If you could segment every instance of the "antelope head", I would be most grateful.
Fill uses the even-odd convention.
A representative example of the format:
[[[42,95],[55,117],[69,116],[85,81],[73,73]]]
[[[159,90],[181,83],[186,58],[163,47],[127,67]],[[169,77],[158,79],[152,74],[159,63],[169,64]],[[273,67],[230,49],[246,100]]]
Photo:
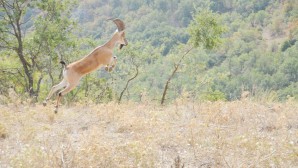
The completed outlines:
[[[116,33],[119,35],[118,42],[120,45],[120,47],[118,48],[122,49],[122,47],[128,45],[128,43],[125,37],[125,33],[124,28],[125,30],[125,25],[123,21],[117,18],[116,19],[112,19],[115,24],[116,24],[117,28],[118,28]]]

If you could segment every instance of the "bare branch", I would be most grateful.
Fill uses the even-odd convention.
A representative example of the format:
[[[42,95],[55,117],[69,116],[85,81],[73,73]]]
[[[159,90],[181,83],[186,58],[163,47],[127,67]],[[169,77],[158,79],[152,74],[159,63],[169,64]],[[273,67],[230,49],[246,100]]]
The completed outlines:
[[[125,91],[129,89],[128,88],[129,83],[137,77],[139,73],[139,68],[138,70],[139,66],[139,65],[136,64],[132,58],[132,62],[135,67],[136,71],[135,75],[132,77],[127,81],[125,86],[120,95],[119,100],[118,98],[118,103],[120,103],[122,99],[122,97]]]
[[[13,6],[12,6],[9,4],[5,2],[7,1],[1,0],[2,4],[1,2],[3,9],[4,7],[5,12],[9,19],[10,20],[7,20],[13,28],[15,34],[13,35],[17,37],[18,37],[17,29],[16,28],[13,17],[10,13],[8,9],[6,8],[9,7],[13,10],[14,9]]]
[[[5,37],[0,37],[0,42],[6,43],[5,44],[5,45],[0,43],[0,48],[10,49],[13,50],[17,50],[17,48],[13,46],[10,45],[12,44],[5,39],[3,38]]]
[[[30,17],[29,19],[25,21],[20,23],[20,25],[26,24],[27,23],[31,20],[32,20],[33,17]]]
[[[16,48],[8,46],[5,46],[0,44],[0,48],[7,49],[15,50]]]
[[[26,1],[25,1],[22,3],[20,5],[21,8],[25,8],[27,5],[28,7],[28,5],[31,1],[32,0],[28,0]]]
[[[1,0],[0,3],[1,1],[1,5],[5,5],[11,9],[15,8],[13,6],[13,5],[10,4],[6,1],[5,0]]]
[[[8,35],[12,35],[14,36],[16,35],[11,32],[6,30],[0,30],[0,32],[10,34]]]

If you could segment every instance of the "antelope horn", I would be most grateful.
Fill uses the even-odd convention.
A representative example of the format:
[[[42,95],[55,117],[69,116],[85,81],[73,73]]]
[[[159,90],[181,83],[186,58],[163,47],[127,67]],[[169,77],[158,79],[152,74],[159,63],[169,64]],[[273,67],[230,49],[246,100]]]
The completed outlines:
[[[112,20],[116,25],[118,29],[119,32],[124,30],[125,29],[125,25],[123,21],[118,18],[115,19],[113,18],[107,20]]]

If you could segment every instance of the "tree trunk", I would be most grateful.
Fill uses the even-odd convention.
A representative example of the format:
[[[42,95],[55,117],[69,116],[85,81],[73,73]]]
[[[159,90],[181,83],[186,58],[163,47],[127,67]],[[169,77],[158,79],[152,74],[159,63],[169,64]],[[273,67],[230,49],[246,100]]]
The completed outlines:
[[[164,89],[161,101],[161,105],[163,105],[165,100],[166,94],[169,87],[169,84],[172,79],[177,71],[179,67],[178,65],[173,66],[175,67],[171,75],[168,79],[164,88]]]
[[[23,3],[16,0],[12,1],[7,1],[1,0],[0,3],[4,10],[2,12],[7,16],[7,20],[10,27],[11,26],[13,33],[9,33],[9,35],[13,35],[16,39],[17,40],[17,44],[15,47],[11,47],[14,49],[18,56],[22,64],[22,66],[24,70],[26,78],[26,85],[25,90],[30,93],[29,94],[32,98],[35,94],[33,87],[33,83],[34,84],[32,67],[27,61],[25,58],[23,50],[23,46],[21,24],[21,18],[24,16],[25,8],[22,7]],[[6,42],[9,48],[10,44]]]
[[[169,85],[172,79],[176,73],[179,68],[181,64],[181,63],[185,57],[193,48],[192,46],[190,49],[188,49],[180,59],[177,64],[174,65],[174,69],[167,81],[164,88],[161,100],[161,105],[163,105],[165,101],[168,88],[169,88]]]
[[[28,82],[26,89],[27,92],[29,92],[30,97],[34,96],[35,94],[33,87],[34,82],[32,74],[32,71],[29,63],[27,62],[23,53],[23,44],[21,34],[20,24],[17,21],[17,32],[15,32],[16,38],[17,36],[18,44],[17,53],[19,58],[21,62],[25,73],[27,78]]]

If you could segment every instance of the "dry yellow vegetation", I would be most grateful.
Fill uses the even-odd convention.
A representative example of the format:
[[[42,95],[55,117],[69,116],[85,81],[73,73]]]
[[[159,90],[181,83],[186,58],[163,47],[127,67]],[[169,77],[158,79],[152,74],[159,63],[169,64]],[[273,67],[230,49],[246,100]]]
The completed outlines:
[[[97,105],[93,104],[83,104],[63,105],[57,115],[53,111],[53,106],[43,107],[38,104],[33,106],[16,104],[0,105],[0,167],[37,167],[109,167],[113,168],[120,167],[183,167],[187,168],[192,167],[298,167],[298,103],[294,101],[288,101],[284,103],[268,102],[258,102],[250,100],[245,100],[229,102],[194,102],[179,100],[174,103],[163,107],[148,103],[129,103],[122,104],[110,103]]]

